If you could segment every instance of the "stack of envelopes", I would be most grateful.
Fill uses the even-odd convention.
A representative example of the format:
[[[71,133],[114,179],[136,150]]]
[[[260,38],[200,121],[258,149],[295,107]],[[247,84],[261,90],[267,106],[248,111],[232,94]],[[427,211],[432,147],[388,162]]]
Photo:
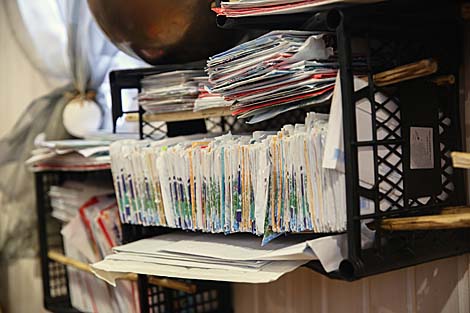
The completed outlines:
[[[236,17],[259,16],[269,15],[290,14],[306,12],[317,10],[331,6],[335,6],[349,4],[357,4],[379,2],[384,0],[232,0],[228,1],[221,1],[221,8],[212,8],[216,13],[230,17]]]
[[[205,77],[201,77],[197,79],[199,86],[199,93],[198,97],[195,101],[194,106],[194,111],[198,111],[210,109],[215,108],[228,107],[229,109],[233,102],[234,101],[228,101],[223,98],[222,95],[216,93],[210,92],[211,88],[211,84],[209,83],[209,79],[206,75]]]
[[[272,281],[312,260],[320,260],[327,271],[336,270],[344,256],[345,248],[344,236],[340,235],[314,239],[303,236],[293,236],[281,238],[264,246],[260,245],[260,239],[250,235],[242,234],[226,236],[222,235],[192,234],[177,232],[141,240],[115,248],[115,254],[109,255],[102,261],[92,265],[95,274],[113,284],[121,273],[134,272],[142,274],[183,278],[254,283],[263,283]]]
[[[273,117],[293,109],[324,103],[331,98],[338,66],[334,54],[333,48],[328,45],[328,37],[324,34],[305,31],[273,31],[254,40],[244,43],[210,58],[207,63],[207,70],[209,77],[209,81],[213,86],[210,92],[219,93],[228,101],[235,101],[232,106],[233,114],[241,118],[250,118],[248,123],[256,123]]]
[[[277,133],[258,132],[250,136],[236,136],[229,134],[206,140],[181,141],[177,144],[155,142],[125,141],[116,142],[111,147],[112,170],[122,221],[126,223],[163,226],[217,233],[251,232],[260,235],[274,233],[312,231],[320,233],[344,231],[346,226],[345,185],[344,173],[322,167],[323,149],[327,133],[327,115],[308,113],[305,124],[286,125]]]
[[[195,102],[199,94],[199,80],[206,75],[202,70],[186,70],[184,71],[175,71],[152,75],[147,76],[141,80],[142,90],[138,97],[139,103],[148,113],[157,113],[183,111],[192,110]]]
[[[79,262],[88,263],[93,263],[103,259],[107,255],[112,253],[112,247],[121,244],[122,233],[115,199],[112,195],[113,189],[102,180],[85,182],[67,181],[62,186],[52,186],[50,193],[53,216],[67,223],[63,225],[61,232],[66,256]],[[81,312],[138,312],[137,287],[134,283],[122,281],[115,288],[111,288],[87,273],[72,267],[67,267],[68,289],[72,306]]]
[[[89,140],[71,139],[69,140],[45,141],[37,141],[35,150],[31,151],[32,155],[25,163],[34,171],[58,170],[71,171],[98,170],[110,168],[109,145],[112,141],[104,140]]]

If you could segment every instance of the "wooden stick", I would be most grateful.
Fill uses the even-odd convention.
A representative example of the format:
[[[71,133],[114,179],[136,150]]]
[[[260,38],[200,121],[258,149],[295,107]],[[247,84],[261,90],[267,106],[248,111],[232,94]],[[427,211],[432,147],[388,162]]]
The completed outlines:
[[[379,82],[380,83],[386,83],[390,81],[394,81],[398,79],[405,79],[409,77],[410,76],[423,76],[431,74],[437,70],[437,63],[434,67],[418,69],[409,70],[409,71],[398,72],[393,74],[389,74],[384,77],[378,78],[380,77],[375,77],[375,81]],[[383,72],[386,73],[388,72]]]
[[[206,118],[226,116],[230,116],[231,112],[230,107],[220,107],[216,108],[212,108],[204,110],[198,111],[183,111],[177,112],[155,113],[148,113],[144,114],[143,119],[147,122],[157,122],[161,121],[168,122],[190,120]],[[126,121],[133,122],[138,122],[139,118],[137,113],[131,113],[125,115]]]
[[[433,74],[438,70],[438,65],[436,61],[431,59],[426,59],[413,63],[394,68],[374,75],[373,80],[377,86],[385,86],[397,83],[403,81],[409,80]]]
[[[470,169],[470,153],[462,152],[452,152],[451,155],[453,163],[453,166],[457,168],[461,168]]]
[[[384,81],[376,81],[375,84],[380,87],[382,87],[395,84],[401,82],[418,78],[429,75],[430,74],[426,73],[424,74],[419,74],[403,76],[397,77],[396,79]]]
[[[388,77],[392,75],[401,74],[428,68],[434,67],[435,63],[436,64],[434,60],[430,59],[424,59],[426,60],[421,60],[416,62],[400,66],[374,75],[374,78],[383,79]]]
[[[462,213],[458,214],[448,214],[425,216],[416,217],[396,218],[384,219],[381,224],[381,228],[385,230],[394,231],[428,230],[447,229],[470,228],[470,213]]]
[[[153,285],[185,292],[186,293],[194,294],[198,290],[196,285],[179,281],[165,278],[160,278],[153,276],[148,276],[148,282]],[[69,266],[88,273],[93,274],[93,272],[90,265],[76,260],[68,257],[59,252],[52,250],[48,252],[49,259],[68,266]],[[116,278],[122,280],[137,281],[139,276],[135,273],[128,273]]]
[[[442,75],[444,76],[435,77],[437,78],[433,79],[433,83],[434,83],[439,86],[450,85],[451,85],[455,84],[456,80],[454,75]]]
[[[78,261],[74,259],[67,257],[61,253],[53,250],[52,250],[48,252],[48,258],[52,260],[65,265],[71,266],[81,271],[87,272],[89,273],[93,273],[90,265],[83,262]]]
[[[448,207],[444,208],[441,212],[441,214],[457,214],[470,213],[470,207],[468,206],[455,206],[453,207]]]

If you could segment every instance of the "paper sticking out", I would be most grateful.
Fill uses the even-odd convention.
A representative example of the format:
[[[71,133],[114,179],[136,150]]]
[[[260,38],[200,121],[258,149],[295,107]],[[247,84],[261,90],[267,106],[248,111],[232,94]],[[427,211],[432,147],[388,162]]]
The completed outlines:
[[[337,270],[341,261],[345,258],[347,253],[344,235],[338,235],[306,240],[304,236],[289,236],[276,239],[265,246],[261,246],[261,239],[249,234],[225,235],[215,235],[193,234],[177,232],[139,241],[115,248],[115,254],[108,256],[105,260],[95,263],[92,267],[96,275],[112,284],[123,273],[132,272],[149,275],[195,279],[250,283],[265,283],[273,281],[312,260],[319,260],[328,272]]]
[[[147,76],[141,80],[142,90],[138,96],[139,105],[143,107],[148,113],[163,113],[185,111],[197,111],[214,108],[223,107],[228,107],[234,102],[225,100],[218,93],[209,93],[210,85],[207,75],[202,70],[190,70],[166,72]]]
[[[345,172],[344,155],[343,122],[342,93],[341,90],[340,75],[338,71],[332,100],[328,125],[328,134],[324,148],[324,157],[322,163],[323,168],[336,170],[343,173]],[[378,128],[377,135],[377,139],[381,140],[391,135],[388,129],[396,131],[399,135],[400,130],[398,106],[393,99],[379,92],[375,94],[375,102],[385,106],[386,110],[376,110],[376,119],[381,123],[386,123],[387,128],[382,127]],[[372,110],[370,101],[366,98],[362,98],[356,104],[356,114],[357,136],[357,141],[371,141],[373,138],[372,129]],[[371,188],[375,183],[375,171],[373,150],[372,146],[365,146],[358,149],[359,180],[362,187]],[[391,164],[396,164],[400,161],[401,147],[397,148],[397,153],[387,153],[390,151],[384,146],[378,145],[378,155],[382,157],[387,155],[387,161]],[[398,174],[391,170],[384,162],[378,168],[380,174],[384,175],[388,173],[388,178],[395,182],[399,182],[401,178]],[[364,214],[373,213],[373,203],[365,199],[361,202],[361,209]],[[354,77],[354,87],[356,92],[368,86],[367,81],[358,77]],[[391,192],[389,196],[398,198],[401,195]],[[391,118],[390,112],[397,115]],[[389,190],[381,190],[385,193]],[[382,184],[379,188],[383,189]]]
[[[56,170],[71,171],[80,171],[109,169],[110,165],[109,148],[111,141],[105,140],[59,140],[55,141],[40,141],[36,142],[36,149],[32,151],[32,155],[25,163],[34,171]]]

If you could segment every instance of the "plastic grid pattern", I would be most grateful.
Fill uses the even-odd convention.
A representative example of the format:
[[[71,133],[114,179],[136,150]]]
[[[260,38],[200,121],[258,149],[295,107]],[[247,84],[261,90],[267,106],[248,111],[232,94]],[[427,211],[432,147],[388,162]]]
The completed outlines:
[[[365,37],[368,44],[368,71],[369,86],[354,93],[353,98],[356,103],[360,100],[367,99],[372,105],[371,110],[372,138],[368,141],[349,143],[360,148],[369,148],[373,151],[375,182],[372,186],[367,188],[358,180],[358,194],[362,204],[365,200],[373,202],[372,210],[360,210],[353,218],[356,224],[367,223],[374,226],[375,232],[374,246],[370,248],[355,246],[356,253],[340,267],[342,277],[349,280],[382,272],[384,268],[397,268],[458,254],[468,251],[468,230],[451,230],[400,232],[388,232],[380,229],[381,219],[388,217],[399,217],[434,214],[442,207],[462,204],[465,200],[463,196],[464,183],[462,173],[453,169],[449,152],[461,149],[458,100],[458,84],[445,86],[433,87],[434,98],[425,100],[409,95],[410,90],[415,91],[415,86],[419,88],[418,95],[428,89],[433,76],[416,79],[410,82],[381,87],[371,84],[373,74],[394,66],[399,66],[432,56],[439,60],[439,71],[435,76],[453,74],[458,78],[458,68],[453,60],[441,45],[435,46],[429,34],[418,41],[411,34],[404,36],[392,36],[378,40]],[[427,174],[414,172],[410,167],[410,133],[412,127],[430,127],[436,137],[433,144],[435,157],[434,168],[427,170]],[[389,96],[383,102],[377,101],[379,92]],[[435,181],[428,181],[422,178],[430,173]],[[354,243],[361,242],[363,234],[354,237]],[[348,230],[348,235],[352,236],[355,231]],[[456,43],[450,35],[447,40]],[[358,68],[354,72],[359,73],[364,69]],[[427,116],[425,122],[421,116]],[[405,95],[408,102],[403,102]]]
[[[44,209],[46,225],[46,234],[47,238],[46,243],[47,247],[47,251],[54,250],[59,251],[63,251],[62,239],[60,233],[61,226],[59,221],[52,218],[50,214],[51,212],[50,199],[48,194],[50,186],[59,183],[59,175],[55,174],[49,174],[43,175],[40,174],[43,181],[43,188],[42,195],[43,199],[37,201],[42,201]],[[48,259],[47,261],[49,290],[48,292],[51,298],[49,301],[53,301],[55,299],[63,299],[64,297],[68,297],[68,284],[66,268],[65,266],[61,264]]]
[[[455,178],[451,160],[450,153],[456,146],[449,143],[457,140],[451,136],[458,134],[456,123],[452,123],[452,118],[457,118],[448,104],[453,102],[453,87],[442,90],[439,102],[438,122],[440,168],[441,172],[442,192],[438,196],[426,197],[417,197],[406,199],[404,187],[404,142],[409,138],[403,138],[401,110],[400,100],[395,94],[398,88],[388,88],[384,93],[383,88],[375,86],[369,86],[367,95],[358,93],[357,98],[366,97],[374,104],[371,109],[373,138],[372,143],[362,145],[373,147],[376,164],[377,177],[376,181],[379,205],[375,212],[374,216],[379,218],[391,215],[396,215],[396,211],[412,211],[421,207],[431,207],[455,200]],[[427,40],[418,41],[404,37],[402,38],[388,38],[381,40],[367,38],[369,53],[368,59],[369,63],[369,73],[376,73],[392,66],[399,66],[422,58],[426,58],[443,52],[433,50]],[[381,103],[375,100],[380,92],[384,95],[388,95],[387,99]],[[370,218],[370,214],[364,214],[361,218]],[[363,69],[359,68],[355,70],[359,72]]]
[[[166,291],[161,288],[153,286],[148,288],[149,294],[149,312],[154,313],[166,313],[170,312],[185,313],[215,313],[232,312],[229,296],[230,290],[228,285],[219,284],[209,288],[203,288],[195,294],[189,294],[178,291]]]

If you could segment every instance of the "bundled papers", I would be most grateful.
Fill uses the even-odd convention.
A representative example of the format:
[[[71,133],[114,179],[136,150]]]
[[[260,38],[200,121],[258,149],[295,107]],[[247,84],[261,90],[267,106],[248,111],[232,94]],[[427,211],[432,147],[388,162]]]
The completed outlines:
[[[222,96],[208,91],[210,86],[207,75],[201,70],[187,70],[183,71],[173,71],[147,76],[141,80],[142,90],[138,97],[139,104],[149,113],[163,113],[183,111],[196,111],[219,107],[230,106],[232,102],[224,100]]]
[[[217,233],[249,232],[259,234],[311,231],[320,232],[336,232],[345,230],[346,216],[344,174],[332,169],[325,169],[321,166],[327,131],[327,116],[313,113],[307,115],[306,124],[287,125],[278,133],[257,132],[250,136],[234,136],[229,134],[210,140],[183,141],[176,144],[167,144],[160,142],[132,141],[117,141],[110,146],[113,177],[122,221],[126,223],[163,226]]]
[[[198,82],[193,79],[204,75],[203,71],[193,70],[187,70],[185,71],[177,71],[169,72],[147,76],[141,80],[142,90],[138,96],[139,105],[143,107],[148,113],[155,113],[170,112],[192,110],[194,105],[194,101],[198,96],[199,91]]]
[[[70,181],[66,181],[62,186],[50,186],[49,195],[51,202],[52,212],[52,216],[64,222],[70,222],[75,217],[86,200],[90,199],[96,196],[110,195],[114,193],[113,189],[100,186],[98,182],[90,182],[86,184]]]
[[[183,278],[252,283],[264,283],[272,281],[312,260],[320,260],[328,272],[338,269],[340,263],[347,254],[344,234],[314,239],[310,236],[290,236],[278,239],[264,246],[260,245],[260,239],[248,234],[241,234],[226,236],[222,235],[192,234],[177,232],[134,242],[114,249],[115,254],[106,257],[104,261],[98,262],[92,265],[96,275],[114,285],[116,278],[127,272],[134,272],[142,274]]]
[[[68,221],[61,231],[63,238],[65,254],[72,259],[86,263],[97,262],[112,252],[114,246],[121,244],[121,228],[116,203],[110,188],[92,187],[87,184],[69,181],[62,186],[53,186],[50,192],[53,215],[64,221]],[[132,282],[120,282],[116,288],[111,288],[88,273],[67,266],[71,303],[77,309],[83,312],[139,312],[137,288]]]
[[[217,93],[211,92],[211,85],[208,80],[210,79],[206,76],[198,79],[199,85],[199,92],[198,97],[195,101],[194,106],[194,111],[206,110],[208,109],[224,107],[230,107],[233,103],[233,101],[224,100],[223,96]]]
[[[232,0],[230,1],[221,1],[221,8],[212,8],[216,13],[230,17],[260,16],[267,15],[289,14],[307,12],[324,8],[328,6],[346,4],[352,4],[371,3],[383,1],[384,0]]]
[[[43,141],[36,144],[36,149],[32,151],[32,156],[26,162],[32,169],[33,171],[54,170],[77,171],[109,169],[110,165],[109,148],[110,141],[100,140],[61,140],[57,141]]]
[[[232,106],[233,114],[241,118],[250,118],[248,123],[255,123],[272,118],[282,113],[298,108],[324,103],[331,98],[338,66],[334,58],[334,51],[328,44],[328,37],[323,34],[304,31],[273,31],[254,40],[242,44],[212,57],[207,61],[207,70],[209,77],[209,82],[213,85],[210,92],[219,93],[228,101],[235,101]]]

